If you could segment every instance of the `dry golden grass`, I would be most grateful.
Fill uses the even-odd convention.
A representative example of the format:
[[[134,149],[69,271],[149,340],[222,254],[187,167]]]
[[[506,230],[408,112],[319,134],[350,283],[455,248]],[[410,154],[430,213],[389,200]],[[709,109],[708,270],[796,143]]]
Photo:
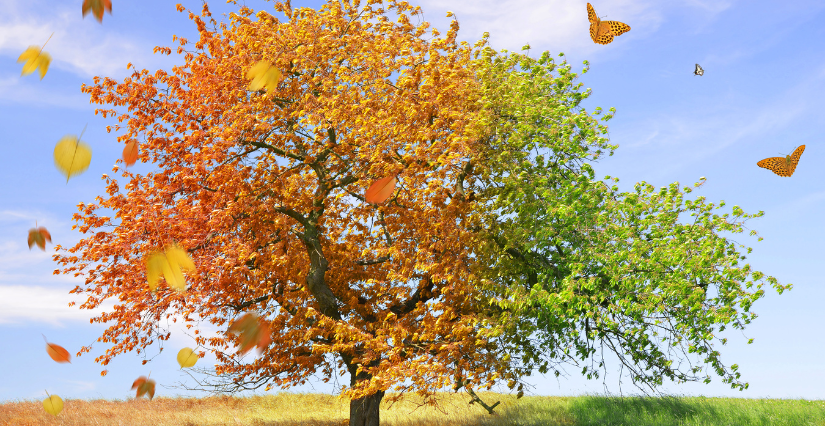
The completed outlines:
[[[332,395],[279,393],[275,395],[247,397],[168,398],[158,397],[150,401],[144,398],[121,401],[64,399],[64,410],[56,417],[45,412],[40,401],[8,402],[0,406],[0,424],[22,426],[55,425],[74,426],[89,425],[112,426],[116,425],[187,426],[246,425],[257,426],[340,426],[348,424],[349,403]],[[392,405],[384,401],[381,408],[381,424],[388,426],[410,426],[441,425],[446,426],[501,425],[500,414],[490,415],[477,404],[469,405],[470,397],[463,393],[439,393],[439,405],[443,412],[428,406],[419,406],[421,398],[414,394],[405,395],[404,399]],[[502,401],[495,411],[501,413],[506,410],[511,415],[522,403],[535,398],[564,400],[569,398],[541,397],[525,397],[517,401],[515,396],[488,392],[478,392],[479,396],[488,404]],[[558,425],[576,424],[571,420]],[[558,414],[563,414],[563,407],[559,406]]]
[[[401,402],[391,405],[382,401],[381,426],[705,426],[825,426],[825,400],[748,399],[693,397],[620,398],[588,395],[572,397],[525,397],[516,401],[515,396],[479,391],[479,396],[489,405],[501,400],[493,416],[477,405],[469,405],[469,396],[463,393],[439,393],[439,404],[443,411],[419,405],[421,398],[409,393]],[[124,401],[92,400],[64,400],[64,409],[56,418],[44,412],[41,401],[10,402],[0,405],[0,425],[29,426],[39,425],[202,426],[234,425],[265,426],[345,426],[348,422],[348,402],[331,395],[279,393],[275,395],[248,397],[169,398],[159,397],[151,401],[144,398]]]

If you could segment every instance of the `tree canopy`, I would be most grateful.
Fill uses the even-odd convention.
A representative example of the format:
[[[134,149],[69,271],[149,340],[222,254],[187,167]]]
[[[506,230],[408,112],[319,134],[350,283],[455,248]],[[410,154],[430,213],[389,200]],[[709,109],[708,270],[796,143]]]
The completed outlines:
[[[487,36],[473,46],[456,42],[458,22],[454,19],[445,37],[424,40],[429,23],[413,26],[408,18],[421,12],[403,1],[328,1],[320,11],[276,3],[286,21],[243,7],[218,28],[207,29],[203,18],[211,16],[206,3],[200,16],[189,13],[201,36],[194,52],[186,51],[187,39],[178,39],[187,64],[168,72],[135,71],[122,82],[94,77],[94,85],[81,87],[94,103],[125,107],[129,110],[96,109],[125,123],[126,133],[117,137],[141,163],[153,163],[157,170],[141,175],[115,165],[126,185],[104,174],[107,196],[79,205],[75,227],[88,236],[56,256],[64,274],[86,275],[86,284],[70,291],[90,296],[80,308],[93,309],[112,296],[121,302],[92,322],[115,321],[99,340],[114,345],[95,360],[106,366],[114,356],[170,338],[157,325],[163,314],[180,313],[188,324],[194,312],[220,328],[240,316],[246,329],[255,325],[247,314],[259,316],[267,335],[254,338],[263,353],[250,363],[239,362],[251,340],[232,335],[232,326],[219,338],[195,338],[218,357],[215,373],[232,381],[212,386],[223,391],[293,386],[319,371],[324,381],[349,372],[350,382],[341,395],[350,399],[350,426],[379,425],[378,407],[386,391],[415,391],[434,404],[433,393],[451,385],[471,389],[505,380],[512,389],[536,368],[544,374],[553,360],[569,358],[572,346],[583,360],[595,352],[590,341],[599,338],[618,354],[630,352],[633,366],[642,363],[656,372],[634,376],[649,385],[661,384],[662,376],[684,378],[644,332],[658,327],[690,342],[689,352],[706,353],[720,376],[725,370],[708,344],[714,323],[739,325],[735,303],[746,311],[765,291],[748,294],[739,285],[749,276],[758,281],[765,275],[738,264],[741,255],[718,231],[741,232],[741,224],[710,213],[715,205],[685,200],[676,183],[658,192],[642,181],[631,194],[597,180],[590,164],[608,149],[605,126],[578,106],[591,92],[581,93],[566,62],[557,67],[546,52],[538,61],[517,53],[505,58],[485,45]],[[193,269],[185,279],[158,285],[165,251]],[[679,214],[691,210],[695,223],[678,224]],[[389,198],[375,201],[373,184]],[[385,16],[388,9],[399,15],[395,24]],[[746,214],[734,206],[734,217],[760,217]],[[788,288],[767,277],[779,293]],[[708,300],[711,284],[720,295]],[[171,54],[169,46],[154,51]]]
[[[468,64],[473,50],[466,42],[456,43],[458,24],[455,20],[444,38],[423,39],[428,23],[413,27],[408,16],[420,13],[404,2],[386,1],[399,18],[395,25],[387,19],[381,2],[328,2],[320,11],[275,4],[288,20],[281,23],[271,15],[242,7],[221,30],[207,29],[204,18],[211,16],[205,3],[200,17],[189,12],[200,33],[195,52],[186,51],[187,39],[178,39],[187,64],[172,73],[136,71],[122,82],[94,77],[94,85],[81,87],[94,103],[128,107],[128,113],[104,108],[95,111],[127,123],[118,142],[139,144],[138,162],[155,164],[157,170],[142,175],[114,165],[126,184],[105,175],[107,197],[80,204],[73,228],[89,235],[55,259],[65,267],[55,273],[86,275],[85,288],[78,286],[71,291],[90,295],[81,308],[93,309],[108,297],[120,297],[115,309],[92,319],[96,322],[114,321],[99,340],[114,344],[95,360],[106,366],[114,356],[170,338],[156,324],[170,308],[190,322],[194,312],[221,328],[239,314],[256,313],[271,331],[271,341],[259,358],[245,365],[226,349],[240,341],[229,333],[211,340],[197,335],[197,345],[211,348],[218,360],[216,374],[235,378],[223,390],[289,387],[320,371],[326,380],[348,371],[351,379],[342,395],[351,398],[351,424],[378,424],[378,405],[386,389],[405,391],[413,387],[424,396],[449,385],[455,371],[474,371],[474,381],[494,380],[497,366],[503,365],[479,335],[470,295],[475,291],[469,275],[470,233],[459,225],[470,204],[460,185],[470,172],[466,162],[475,148],[469,131],[477,106],[477,81]],[[181,291],[153,283],[159,279],[163,251],[190,255],[194,267]],[[368,203],[362,194],[374,182],[391,175],[398,178],[398,186],[386,203]],[[271,75],[257,65],[263,60],[279,71]],[[251,89],[248,75],[264,78]],[[171,47],[157,47],[155,51],[171,55]]]
[[[500,336],[503,350],[518,356],[514,372],[529,375],[534,368],[545,374],[556,360],[576,363],[571,347],[583,361],[596,352],[596,341],[614,352],[629,370],[634,383],[638,381],[653,389],[665,377],[679,382],[700,380],[671,367],[672,362],[654,342],[660,333],[669,338],[669,346],[688,344],[688,352],[703,354],[724,382],[744,390],[734,363],[729,373],[710,342],[717,324],[722,332],[728,323],[741,329],[757,316],[749,308],[765,293],[760,282],[753,293],[745,291],[764,278],[781,294],[793,285],[781,285],[775,279],[738,262],[746,258],[720,232],[741,233],[746,220],[763,216],[764,211],[750,216],[734,205],[733,216],[712,214],[715,205],[700,197],[693,201],[684,199],[693,189],[679,190],[678,182],[657,190],[646,182],[636,183],[634,193],[619,192],[616,178],[606,177],[613,185],[597,180],[589,161],[597,161],[607,149],[612,155],[617,146],[607,144],[606,127],[598,122],[599,108],[591,116],[578,105],[590,95],[590,89],[580,93],[581,84],[571,86],[577,76],[565,62],[558,67],[546,51],[538,60],[516,52],[504,57],[487,46],[479,65],[485,107],[478,128],[488,130],[478,156],[488,159],[475,169],[479,175],[474,217],[480,218],[473,228],[477,233],[474,274],[486,294],[485,334]],[[598,378],[598,370],[584,367],[581,374]],[[682,213],[689,213],[693,223],[679,223]],[[607,122],[616,110],[612,109],[600,119]],[[518,65],[524,72],[511,72]]]

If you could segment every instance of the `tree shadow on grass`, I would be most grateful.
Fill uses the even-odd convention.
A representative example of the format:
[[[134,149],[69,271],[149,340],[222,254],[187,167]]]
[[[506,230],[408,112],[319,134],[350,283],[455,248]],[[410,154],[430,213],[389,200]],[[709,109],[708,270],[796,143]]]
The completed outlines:
[[[617,426],[624,425],[643,426],[647,425],[666,426],[677,426],[683,424],[686,420],[698,416],[714,418],[719,414],[717,408],[701,402],[676,396],[656,397],[621,397],[586,395],[571,402],[569,409],[571,414],[580,426],[591,425]]]

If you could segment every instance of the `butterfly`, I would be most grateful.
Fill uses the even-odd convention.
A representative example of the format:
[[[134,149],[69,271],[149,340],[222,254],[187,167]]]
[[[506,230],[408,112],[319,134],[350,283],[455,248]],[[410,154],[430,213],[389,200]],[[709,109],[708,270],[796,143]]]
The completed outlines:
[[[624,23],[616,21],[602,21],[598,18],[594,9],[590,3],[587,3],[588,19],[590,23],[590,36],[595,43],[607,45],[613,41],[614,36],[618,36],[631,30],[630,26]]]
[[[770,157],[757,162],[757,166],[771,170],[776,174],[783,177],[789,177],[793,174],[801,156],[805,149],[805,145],[800,145],[791,155],[784,157]]]
[[[704,72],[704,71],[700,65],[698,64],[696,64],[696,68],[695,69],[694,74],[699,76],[703,76]]]

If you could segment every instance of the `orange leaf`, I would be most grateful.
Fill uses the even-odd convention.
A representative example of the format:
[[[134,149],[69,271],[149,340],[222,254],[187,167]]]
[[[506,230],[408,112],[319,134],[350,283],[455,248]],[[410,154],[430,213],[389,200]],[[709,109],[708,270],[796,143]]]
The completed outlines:
[[[45,251],[45,242],[47,241],[51,244],[51,240],[50,233],[43,227],[38,228],[34,228],[30,229],[28,239],[28,245],[31,250],[32,245],[36,243],[41,249]]]
[[[379,204],[383,203],[391,196],[394,191],[396,183],[396,176],[388,176],[373,183],[366,192],[365,198],[368,203]]]
[[[264,349],[272,343],[271,332],[268,326],[265,322],[260,322],[260,329],[257,343],[258,349],[259,354],[262,353]]]
[[[98,21],[102,23],[102,19],[104,11],[104,9],[108,11],[111,14],[112,7],[111,0],[84,0],[82,7],[83,17],[88,13],[90,9]]]
[[[70,363],[70,355],[68,351],[62,347],[58,345],[50,343],[46,340],[47,345],[46,349],[48,354],[54,361],[59,362]],[[44,340],[46,339],[43,334]]]
[[[137,161],[138,155],[138,148],[137,141],[133,141],[125,145],[123,152],[123,157],[125,164],[126,162],[127,167],[133,165]]]
[[[272,342],[269,328],[266,323],[258,319],[252,314],[248,313],[236,320],[230,325],[229,332],[239,335],[241,342],[239,350],[242,356],[257,345],[259,354],[263,352],[264,348]]]
[[[153,397],[155,392],[155,381],[144,376],[140,376],[138,379],[133,382],[132,390],[137,389],[136,398],[138,398],[144,395],[148,394],[150,401]]]
[[[282,74],[277,68],[273,67],[266,61],[260,61],[247,72],[246,78],[251,80],[248,89],[255,91],[265,88],[268,91],[275,91],[279,82],[282,78]]]

